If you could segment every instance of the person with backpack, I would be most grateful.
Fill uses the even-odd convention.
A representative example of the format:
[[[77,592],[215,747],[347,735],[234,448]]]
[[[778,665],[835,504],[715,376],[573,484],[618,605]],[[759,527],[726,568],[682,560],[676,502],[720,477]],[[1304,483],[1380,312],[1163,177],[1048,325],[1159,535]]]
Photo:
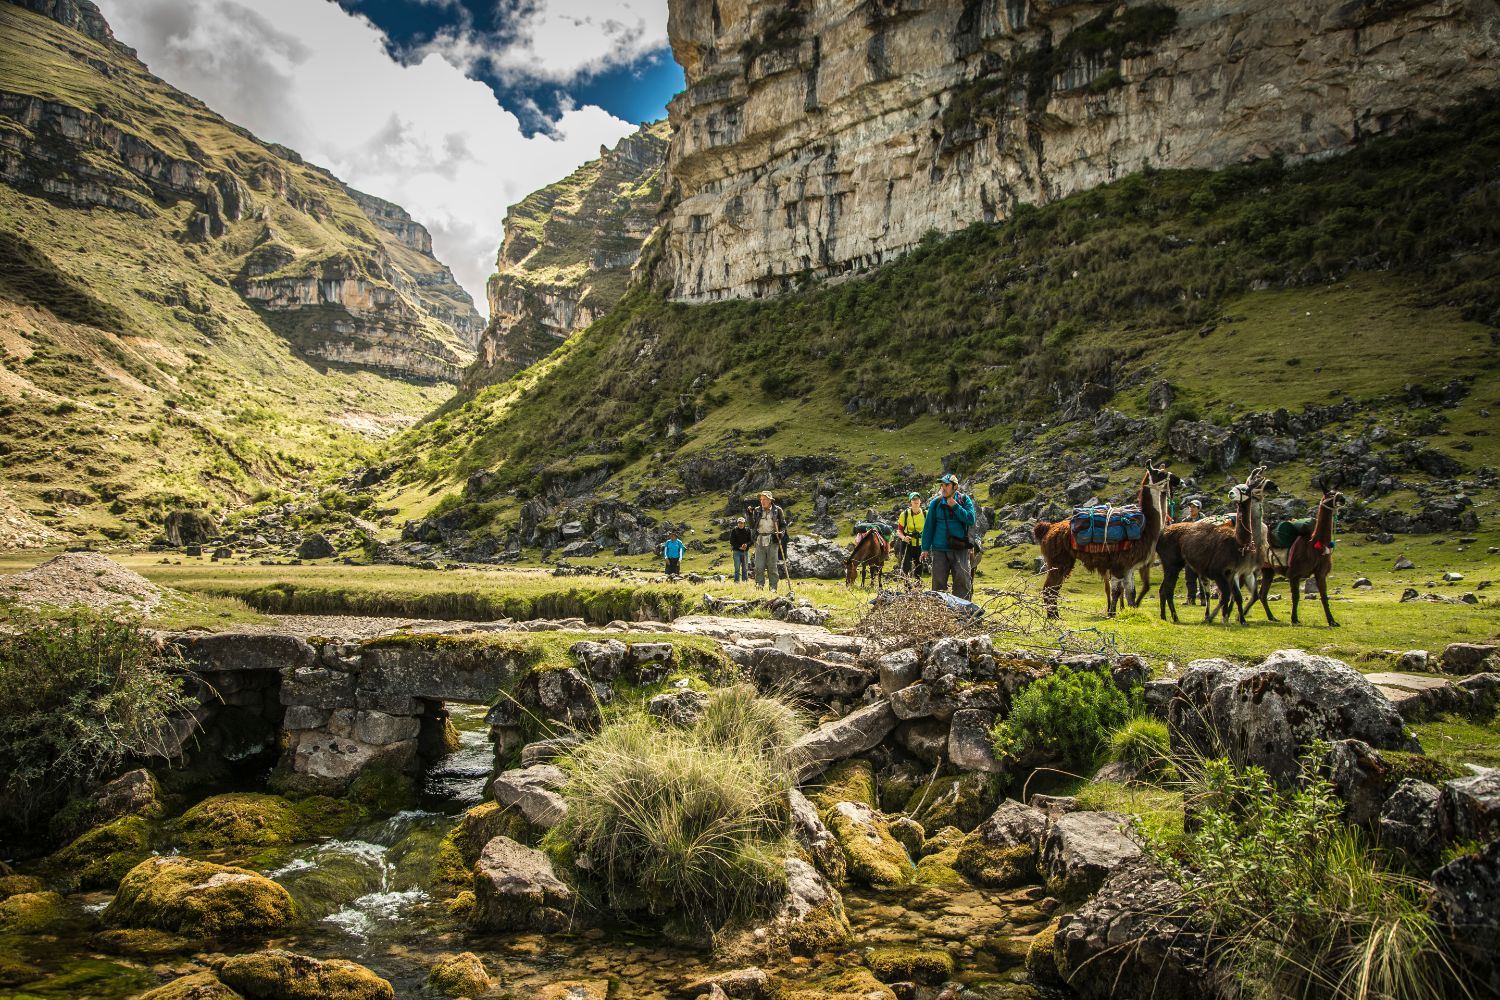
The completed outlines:
[[[921,574],[922,536],[926,520],[926,513],[919,494],[911,491],[908,498],[908,508],[902,511],[897,519],[897,538],[903,545],[900,568],[901,573],[919,578]]]
[[[674,577],[680,574],[680,561],[685,549],[677,531],[673,530],[669,533],[669,538],[663,545],[663,554],[665,558],[666,574],[670,577]]]
[[[779,576],[779,557],[785,543],[786,517],[784,510],[774,503],[774,497],[768,490],[759,493],[758,504],[748,508],[746,514],[748,526],[754,539],[755,564],[754,571],[756,585],[763,588],[768,573],[772,591],[778,590]]]
[[[969,530],[977,521],[971,497],[958,491],[959,480],[953,473],[946,473],[940,479],[940,491],[928,505],[921,541],[921,560],[930,562],[932,570],[932,590],[947,591],[951,577],[953,595],[968,601],[972,596],[972,584]]]
[[[748,526],[746,516],[738,518],[736,526],[731,530],[729,539],[732,552],[734,582],[749,582],[749,549],[754,537]]]

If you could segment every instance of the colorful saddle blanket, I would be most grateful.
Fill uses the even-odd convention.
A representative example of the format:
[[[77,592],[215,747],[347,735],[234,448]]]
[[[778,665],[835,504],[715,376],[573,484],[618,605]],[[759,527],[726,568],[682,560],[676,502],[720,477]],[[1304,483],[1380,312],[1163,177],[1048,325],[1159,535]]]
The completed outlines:
[[[1142,536],[1145,520],[1143,511],[1136,505],[1116,507],[1102,505],[1075,508],[1070,521],[1070,526],[1075,546],[1081,548],[1092,546],[1115,545],[1138,541]]]

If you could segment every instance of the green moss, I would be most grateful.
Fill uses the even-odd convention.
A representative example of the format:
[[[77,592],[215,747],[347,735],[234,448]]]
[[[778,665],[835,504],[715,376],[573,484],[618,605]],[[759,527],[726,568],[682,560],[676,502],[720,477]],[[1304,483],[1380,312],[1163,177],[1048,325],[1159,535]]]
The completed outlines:
[[[1034,883],[1038,878],[1036,853],[1028,844],[1002,848],[989,845],[976,833],[970,833],[957,850],[954,864],[957,870],[978,885],[996,889],[1011,888]]]
[[[127,872],[151,853],[150,845],[151,827],[141,816],[132,815],[119,818],[89,831],[52,856],[47,865],[67,884],[83,889],[113,889]]]
[[[128,928],[117,928],[102,931],[95,935],[91,941],[102,951],[139,958],[158,958],[190,952],[202,948],[201,941],[154,929]]]
[[[212,972],[199,972],[179,979],[140,995],[136,1000],[242,1000],[241,995],[224,984]]]
[[[492,802],[485,802],[468,809],[443,838],[434,857],[432,880],[434,890],[450,896],[471,888],[473,881],[473,867],[488,842],[496,836],[505,836],[529,846],[535,846],[540,839],[540,831],[533,827],[518,810]]]
[[[958,847],[967,835],[962,830],[952,826],[945,826],[924,840],[918,853],[923,856],[943,851],[953,847]]]
[[[833,971],[808,981],[789,986],[783,986],[773,991],[774,1000],[895,1000],[895,994],[874,977],[870,970],[863,968],[840,969],[836,967]]]
[[[899,817],[889,822],[889,827],[891,835],[906,851],[909,857],[916,858],[921,855],[922,847],[926,839],[924,830],[921,825],[908,817]]]
[[[284,887],[252,871],[178,857],[156,857],[141,863],[124,877],[115,896],[103,914],[106,922],[131,927],[158,928],[185,934],[218,938],[245,937],[270,934],[285,930],[297,917],[291,896]]]
[[[964,830],[974,829],[992,810],[998,798],[997,781],[991,777],[973,772],[956,775],[938,777],[913,792],[907,802],[905,811],[919,821],[926,828],[939,829],[945,826],[954,826]]]
[[[857,816],[848,811],[834,807],[824,819],[846,856],[848,876],[859,884],[879,888],[909,884],[914,873],[914,866],[902,845],[891,836],[889,826],[879,814],[872,812]]]
[[[74,1000],[78,998],[116,998],[131,997],[155,984],[155,977],[142,969],[118,962],[90,957],[67,959],[59,970],[31,979],[26,985],[26,989],[15,994],[5,994],[17,1000]]]
[[[875,949],[866,956],[866,962],[876,978],[885,983],[902,982],[916,982],[928,985],[937,985],[952,977],[955,967],[952,955],[944,950],[897,947]]]
[[[1445,782],[1462,776],[1469,772],[1453,763],[1417,752],[1391,751],[1383,750],[1379,755],[1392,768],[1387,782],[1393,786],[1409,778],[1440,786]]]
[[[0,902],[0,931],[27,934],[37,934],[54,932],[76,920],[60,894],[50,891],[19,893]]]
[[[494,982],[480,957],[471,952],[443,957],[431,968],[426,983],[428,989],[442,996],[452,998],[473,998],[485,995],[494,987]]]
[[[472,919],[478,902],[473,891],[467,889],[462,891],[447,901],[446,908],[449,915],[453,919],[466,924]]]
[[[44,891],[45,886],[41,879],[35,877],[15,874],[0,875],[0,901],[19,894]]]
[[[231,793],[209,797],[190,809],[174,823],[176,840],[184,849],[198,851],[275,847],[335,835],[365,817],[364,811],[355,803],[323,796],[313,796],[294,802],[281,796],[258,793]]]
[[[878,807],[887,812],[893,813],[902,811],[914,792],[922,782],[915,773],[899,768],[891,768],[880,777],[877,784],[878,798]]]
[[[1058,971],[1055,959],[1055,937],[1059,924],[1059,919],[1055,919],[1034,937],[1026,954],[1025,966],[1029,974],[1041,985],[1056,988],[1063,988],[1066,984]]]
[[[965,886],[964,880],[955,867],[959,848],[955,846],[925,855],[917,863],[912,884],[925,887],[953,889]]]
[[[362,965],[341,959],[318,960],[278,949],[230,957],[217,964],[216,973],[222,981],[250,1000],[394,1000],[394,991],[390,983]]]
[[[390,763],[377,763],[363,769],[350,785],[347,795],[348,800],[376,815],[390,815],[413,806],[417,800],[417,788],[415,779],[403,769]]]

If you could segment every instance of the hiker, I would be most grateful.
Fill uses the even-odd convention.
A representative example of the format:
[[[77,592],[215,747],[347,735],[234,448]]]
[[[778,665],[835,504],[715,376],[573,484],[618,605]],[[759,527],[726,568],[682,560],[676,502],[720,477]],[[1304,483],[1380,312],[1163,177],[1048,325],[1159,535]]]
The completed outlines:
[[[685,549],[677,531],[673,530],[669,533],[669,538],[663,545],[663,553],[666,565],[666,574],[670,577],[674,577],[680,574],[680,561]]]
[[[920,495],[916,492],[910,492],[908,499],[908,507],[899,514],[897,521],[897,538],[903,545],[901,557],[900,572],[920,579],[921,573],[922,537],[926,516]]]
[[[1187,596],[1187,604],[1192,605],[1197,604],[1200,591],[1200,580],[1198,575],[1191,565],[1184,565]],[[1195,497],[1187,501],[1186,511],[1182,518],[1183,523],[1200,521],[1203,516],[1201,501]],[[1208,603],[1207,585],[1202,583],[1201,588],[1204,605]]]
[[[928,505],[921,540],[921,560],[930,562],[932,571],[932,590],[941,592],[948,589],[951,575],[953,595],[968,601],[972,594],[969,530],[977,521],[971,497],[958,492],[959,479],[953,473],[946,473],[940,479],[940,491]]]
[[[779,568],[779,558],[784,542],[786,519],[784,510],[774,503],[774,497],[768,490],[759,493],[758,504],[748,508],[746,515],[748,526],[754,538],[755,563],[754,568],[755,584],[763,588],[768,573],[772,591],[778,590]]]
[[[746,516],[737,518],[736,526],[730,532],[730,542],[732,551],[734,582],[750,582],[749,565],[749,549],[754,537],[748,526]]]

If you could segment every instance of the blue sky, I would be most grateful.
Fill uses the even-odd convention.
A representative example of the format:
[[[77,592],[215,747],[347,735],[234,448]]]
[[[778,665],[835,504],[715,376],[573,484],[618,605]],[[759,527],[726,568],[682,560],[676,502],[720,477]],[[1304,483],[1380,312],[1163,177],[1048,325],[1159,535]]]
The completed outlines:
[[[432,233],[434,249],[483,311],[486,279],[493,271],[507,207],[566,175],[646,122],[658,119],[683,78],[667,47],[667,0],[97,0],[120,40],[134,47],[153,72],[261,138],[288,146],[356,188],[400,204]]]

